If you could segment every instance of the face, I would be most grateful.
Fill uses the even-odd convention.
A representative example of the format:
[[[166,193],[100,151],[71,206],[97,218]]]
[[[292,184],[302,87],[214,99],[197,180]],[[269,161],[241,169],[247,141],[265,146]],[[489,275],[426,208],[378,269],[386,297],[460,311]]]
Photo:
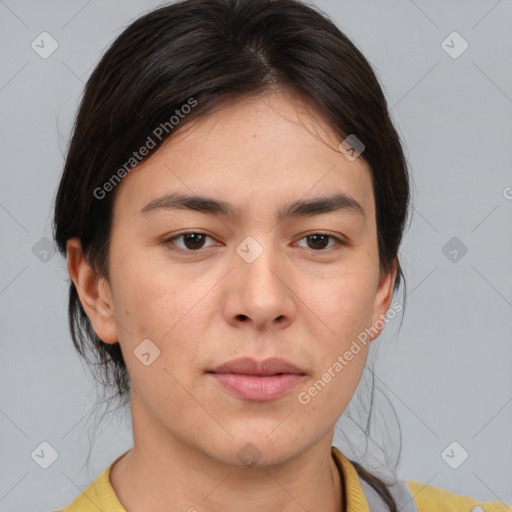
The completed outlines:
[[[107,343],[120,343],[131,381],[134,427],[139,422],[159,436],[194,448],[225,464],[239,464],[246,454],[266,464],[278,463],[332,435],[334,425],[352,397],[363,370],[370,340],[379,335],[374,333],[363,343],[361,334],[383,317],[390,306],[394,273],[380,275],[374,200],[370,171],[362,157],[351,161],[337,149],[340,141],[307,104],[290,95],[274,93],[257,98],[239,100],[188,125],[123,179],[116,192],[109,260],[109,282],[99,278],[97,293],[86,296],[85,280],[80,287],[80,297],[98,335]],[[281,358],[296,366],[297,374],[275,366],[284,375],[271,377],[233,375],[234,370],[212,373],[219,365],[244,357],[260,362],[269,358]],[[191,200],[175,203],[178,196],[190,196]]]

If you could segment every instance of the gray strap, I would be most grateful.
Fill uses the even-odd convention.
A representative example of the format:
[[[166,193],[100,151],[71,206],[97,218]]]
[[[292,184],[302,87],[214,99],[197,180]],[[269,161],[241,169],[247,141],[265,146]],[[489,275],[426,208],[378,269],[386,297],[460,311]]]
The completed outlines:
[[[387,488],[395,500],[397,507],[400,512],[419,512],[412,494],[406,483],[402,481],[397,481],[391,486]],[[370,512],[381,512],[386,510],[384,502],[375,490],[365,481],[359,476],[359,480],[367,502],[369,507]]]

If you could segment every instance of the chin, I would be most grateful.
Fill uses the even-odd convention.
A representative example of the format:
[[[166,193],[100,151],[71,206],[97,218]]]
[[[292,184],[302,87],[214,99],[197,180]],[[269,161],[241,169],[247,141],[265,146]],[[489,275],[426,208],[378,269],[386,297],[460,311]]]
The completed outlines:
[[[228,459],[228,463],[236,466],[243,467],[280,465],[296,455],[304,449],[300,441],[304,442],[303,433],[293,434],[284,430],[278,434],[276,427],[278,423],[273,422],[272,427],[268,429],[268,424],[265,422],[265,427],[260,430],[251,425],[250,433],[245,430],[244,434],[237,435],[230,441],[226,451],[223,455]]]

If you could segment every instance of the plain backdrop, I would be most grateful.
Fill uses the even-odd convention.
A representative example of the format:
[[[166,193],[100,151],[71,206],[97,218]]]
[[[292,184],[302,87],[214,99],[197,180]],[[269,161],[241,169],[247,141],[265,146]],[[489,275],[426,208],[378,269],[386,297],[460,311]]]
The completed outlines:
[[[481,499],[512,503],[512,71],[511,0],[450,1],[442,0],[315,0],[315,4],[325,11],[365,54],[379,75],[404,143],[414,182],[414,211],[401,253],[407,281],[407,307],[401,331],[396,320],[389,322],[379,342],[375,379],[388,398],[379,395],[379,402],[398,415],[402,439],[399,476]],[[52,207],[75,111],[85,82],[108,44],[136,17],[159,4],[153,1],[70,0],[66,1],[0,0],[0,43],[1,169],[0,214],[2,245],[0,270],[1,342],[1,449],[0,510],[14,512],[53,511],[67,504],[119,455],[132,446],[130,421],[113,422],[98,434],[88,468],[83,466],[88,450],[87,416],[95,401],[94,385],[73,349],[67,322],[67,274],[65,260],[55,252],[51,242]],[[35,460],[41,446],[58,458],[45,470]],[[344,448],[345,438],[338,430],[334,443]],[[348,421],[339,429],[350,436]],[[398,425],[388,422],[392,438]]]

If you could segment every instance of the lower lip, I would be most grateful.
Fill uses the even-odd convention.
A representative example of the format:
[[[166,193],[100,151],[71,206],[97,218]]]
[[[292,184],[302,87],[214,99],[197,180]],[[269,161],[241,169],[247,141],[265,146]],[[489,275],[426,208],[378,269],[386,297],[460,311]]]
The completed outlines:
[[[224,374],[210,373],[220,385],[240,398],[245,400],[258,401],[266,401],[273,400],[278,398],[294,387],[303,380],[304,375],[294,374],[287,374],[267,376],[262,376],[235,374]]]

